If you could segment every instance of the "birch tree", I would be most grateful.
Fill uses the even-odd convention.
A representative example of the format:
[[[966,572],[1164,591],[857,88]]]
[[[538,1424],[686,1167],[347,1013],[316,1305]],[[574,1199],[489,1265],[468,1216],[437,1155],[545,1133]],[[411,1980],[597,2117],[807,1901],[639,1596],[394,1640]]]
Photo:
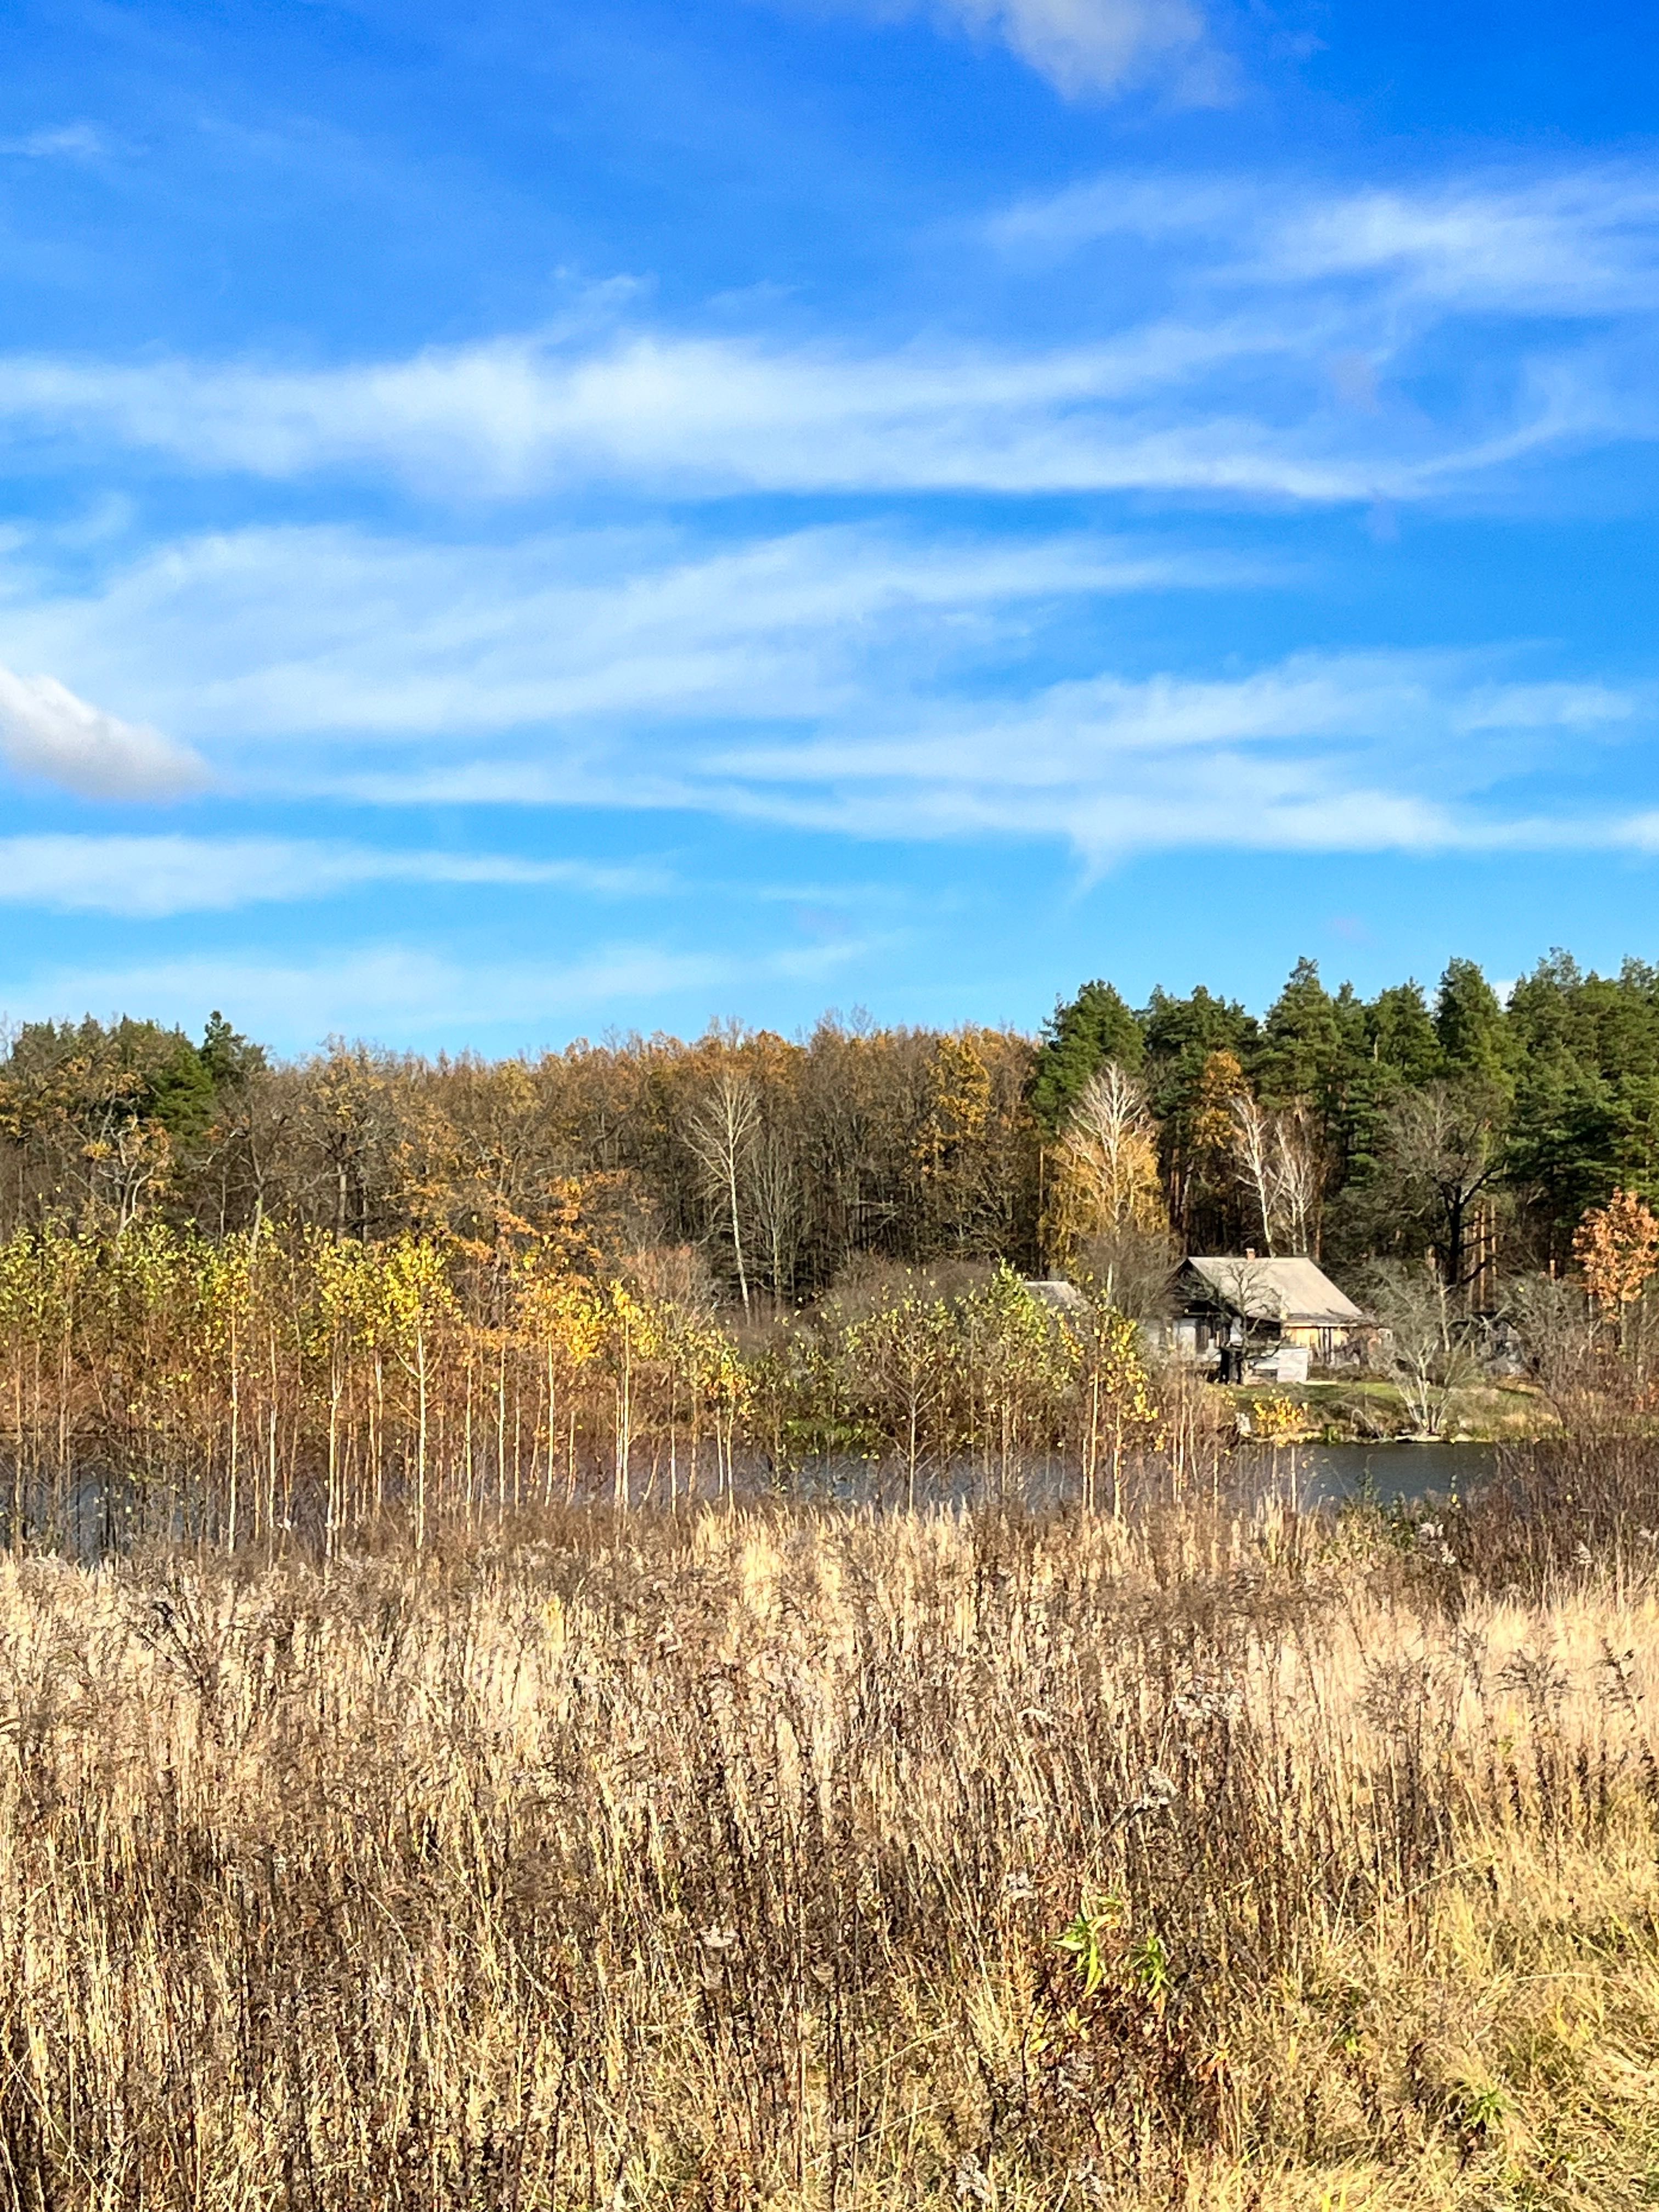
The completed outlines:
[[[687,1126],[687,1139],[702,1171],[707,1196],[720,1210],[732,1244],[741,1300],[745,1315],[750,1312],[750,1295],[743,1231],[744,1196],[751,1158],[762,1119],[755,1083],[746,1074],[729,1068],[721,1072]]]
[[[1247,1091],[1233,1097],[1230,1107],[1239,1175],[1258,1213],[1267,1254],[1273,1257],[1284,1249],[1298,1255],[1310,1253],[1316,1243],[1319,1207],[1324,1181],[1322,1160],[1310,1113],[1304,1103],[1273,1113],[1264,1109]]]
[[[1088,1079],[1064,1127],[1057,1151],[1050,1212],[1050,1243],[1064,1255],[1088,1238],[1116,1236],[1127,1230],[1157,1231],[1166,1224],[1158,1170],[1156,1127],[1139,1081],[1118,1063],[1108,1062]]]

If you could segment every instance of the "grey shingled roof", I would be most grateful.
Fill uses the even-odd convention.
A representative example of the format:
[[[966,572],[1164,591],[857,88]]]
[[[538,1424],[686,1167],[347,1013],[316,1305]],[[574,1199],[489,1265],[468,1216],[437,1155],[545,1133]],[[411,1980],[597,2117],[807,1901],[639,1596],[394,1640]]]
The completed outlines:
[[[1244,1313],[1247,1319],[1323,1326],[1362,1323],[1365,1315],[1333,1284],[1315,1262],[1306,1257],[1250,1259],[1236,1256],[1191,1257],[1187,1263],[1224,1303]]]

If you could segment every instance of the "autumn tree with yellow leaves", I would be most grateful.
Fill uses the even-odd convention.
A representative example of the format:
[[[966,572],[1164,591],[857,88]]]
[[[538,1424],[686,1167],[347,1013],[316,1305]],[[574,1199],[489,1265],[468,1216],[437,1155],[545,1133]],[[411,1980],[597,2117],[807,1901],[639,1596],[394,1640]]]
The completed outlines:
[[[1044,1243],[1049,1262],[1087,1281],[1107,1306],[1144,1313],[1156,1310],[1175,1259],[1159,1169],[1156,1128],[1139,1080],[1116,1062],[1108,1062],[1084,1085],[1054,1150],[1044,1221]]]

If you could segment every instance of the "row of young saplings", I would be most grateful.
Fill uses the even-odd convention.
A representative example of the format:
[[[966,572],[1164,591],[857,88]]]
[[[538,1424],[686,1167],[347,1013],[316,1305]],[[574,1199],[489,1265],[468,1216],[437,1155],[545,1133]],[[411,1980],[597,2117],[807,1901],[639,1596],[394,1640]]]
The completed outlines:
[[[1037,1468],[1075,1481],[1090,1505],[1121,1503],[1127,1469],[1152,1454],[1191,1463],[1200,1443],[1188,1395],[1153,1376],[1134,1323],[1102,1302],[1061,1313],[1032,1297],[1008,1267],[983,1271],[949,1295],[905,1283],[738,1335],[670,1267],[583,1273],[549,1246],[483,1257],[465,1245],[407,1235],[371,1246],[313,1231],[210,1241],[146,1224],[112,1242],[31,1232],[0,1246],[0,1437],[9,1534],[106,1544],[150,1533],[236,1547],[303,1538],[332,1550],[349,1530],[405,1517],[419,1547],[441,1526],[605,1496],[620,1507],[731,1497],[740,1485],[817,1486],[914,1505],[945,1486],[1017,1486]]]

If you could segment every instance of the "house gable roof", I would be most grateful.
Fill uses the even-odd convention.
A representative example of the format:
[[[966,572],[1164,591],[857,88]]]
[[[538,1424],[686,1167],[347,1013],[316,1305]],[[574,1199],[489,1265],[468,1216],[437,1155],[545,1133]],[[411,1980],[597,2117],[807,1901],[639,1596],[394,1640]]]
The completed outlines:
[[[1313,1261],[1304,1257],[1259,1259],[1234,1256],[1191,1256],[1186,1264],[1221,1302],[1249,1319],[1306,1325],[1333,1326],[1364,1323],[1366,1315],[1331,1282]]]

